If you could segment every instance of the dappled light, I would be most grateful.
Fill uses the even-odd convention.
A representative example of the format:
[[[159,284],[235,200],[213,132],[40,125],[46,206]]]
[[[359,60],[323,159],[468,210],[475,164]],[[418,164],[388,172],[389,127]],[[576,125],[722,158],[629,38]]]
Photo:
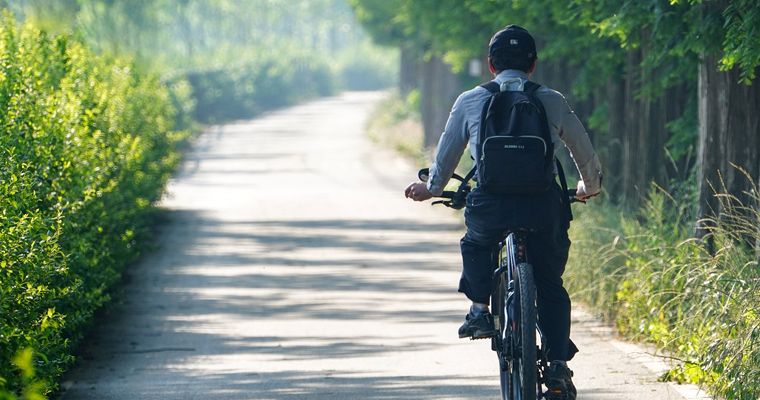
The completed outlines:
[[[760,4],[755,0],[563,0],[0,0],[0,400],[172,399],[505,399],[513,389],[528,397],[580,399],[757,400],[760,396],[760,93]],[[581,351],[573,358],[568,334]]]

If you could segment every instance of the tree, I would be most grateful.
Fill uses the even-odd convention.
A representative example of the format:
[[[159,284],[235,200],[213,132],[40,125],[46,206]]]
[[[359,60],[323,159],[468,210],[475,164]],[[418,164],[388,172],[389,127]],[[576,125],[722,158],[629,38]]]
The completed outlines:
[[[440,55],[456,68],[460,68],[468,58],[485,56],[485,42],[490,34],[510,22],[525,26],[536,36],[539,47],[539,67],[535,78],[573,97],[571,101],[592,131],[605,168],[605,186],[622,202],[635,205],[652,181],[666,187],[672,182],[688,179],[690,170],[698,164],[699,217],[720,211],[710,189],[716,186],[744,199],[750,183],[733,164],[760,180],[760,123],[758,119],[758,84],[754,82],[760,63],[760,8],[754,0],[658,0],[642,1],[598,0],[573,0],[566,2],[548,0],[520,1],[516,0],[412,1],[396,0],[376,22],[393,21],[396,33],[400,22],[403,34],[394,40],[408,40],[413,31],[415,39],[425,44],[426,54]],[[356,4],[375,3],[370,0],[352,0]]]
[[[413,25],[410,26],[406,11],[409,2],[404,0],[348,0],[355,13],[357,18],[369,32],[377,43],[382,45],[398,47],[400,51],[399,80],[399,90],[403,97],[413,90],[419,87],[420,69],[425,46]]]
[[[704,46],[699,71],[699,169],[698,173],[699,217],[720,216],[720,203],[715,196],[715,191],[726,191],[735,196],[746,205],[750,205],[754,196],[749,194],[757,186],[745,174],[758,179],[760,175],[760,113],[760,85],[755,81],[760,63],[760,34],[755,27],[760,23],[760,11],[754,1],[723,1],[701,4],[701,14],[706,31],[715,39]],[[707,230],[700,229],[697,234],[704,234]]]

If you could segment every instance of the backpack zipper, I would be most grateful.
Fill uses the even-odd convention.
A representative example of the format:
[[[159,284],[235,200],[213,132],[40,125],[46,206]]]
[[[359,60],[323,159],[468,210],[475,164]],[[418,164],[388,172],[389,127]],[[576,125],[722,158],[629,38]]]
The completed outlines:
[[[485,145],[490,139],[504,137],[509,137],[532,138],[540,140],[543,145],[544,149],[544,155],[545,157],[548,150],[546,142],[544,139],[538,136],[532,135],[510,136],[512,135],[496,135],[486,138],[486,139],[481,147],[481,155],[480,159],[483,160],[485,153]]]

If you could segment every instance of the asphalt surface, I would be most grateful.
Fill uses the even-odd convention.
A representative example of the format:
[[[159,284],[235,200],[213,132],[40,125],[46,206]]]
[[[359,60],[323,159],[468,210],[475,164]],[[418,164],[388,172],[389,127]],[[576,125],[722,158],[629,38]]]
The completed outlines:
[[[458,242],[464,230],[453,211],[405,200],[402,188],[416,176],[413,167],[367,142],[362,133],[367,114],[381,95],[376,93],[350,93],[268,114],[257,119],[208,129],[194,144],[161,205],[166,209],[154,251],[129,270],[121,297],[100,320],[82,348],[78,365],[66,377],[60,399],[498,399],[498,365],[487,341],[459,340],[456,332],[469,303],[456,291],[460,265]],[[658,374],[644,364],[653,364],[644,351],[615,340],[610,330],[584,312],[575,312],[572,337],[582,350],[571,363],[580,399],[683,399],[676,385],[656,382]]]

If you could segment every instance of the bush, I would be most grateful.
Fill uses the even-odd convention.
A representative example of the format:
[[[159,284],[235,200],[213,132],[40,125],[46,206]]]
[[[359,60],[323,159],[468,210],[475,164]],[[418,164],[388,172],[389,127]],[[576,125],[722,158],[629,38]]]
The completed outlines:
[[[760,214],[754,205],[745,205],[729,195],[719,195],[723,204],[721,217],[713,222],[709,236],[700,240],[689,238],[693,230],[685,204],[694,204],[671,196],[658,189],[653,189],[644,208],[636,215],[622,215],[605,206],[600,214],[597,209],[581,210],[572,230],[574,245],[566,276],[567,286],[574,296],[592,305],[616,322],[620,331],[628,336],[650,341],[682,361],[669,373],[669,379],[686,380],[705,385],[713,392],[729,399],[756,400],[760,395],[760,320],[756,305],[760,303],[760,270],[756,246],[760,241]],[[754,203],[760,205],[760,198],[754,190]]]
[[[331,58],[319,53],[298,53],[287,47],[276,53],[258,51],[252,54],[241,54],[237,65],[197,70],[177,74],[180,80],[189,82],[195,103],[194,119],[206,123],[216,123],[253,117],[263,111],[294,104],[307,99],[335,94],[338,90],[375,90],[388,88],[395,83],[398,56],[395,51],[379,50],[367,42],[359,46],[343,51]]]
[[[398,69],[398,54],[397,50],[377,49],[367,42],[356,48],[345,50],[337,57],[334,65],[336,78],[340,87],[347,90],[377,90],[386,89],[395,85],[397,81]]]
[[[195,117],[199,122],[216,123],[237,119],[249,118],[265,110],[293,104],[300,100],[333,94],[335,89],[332,73],[327,65],[308,57],[295,57],[288,59],[263,57],[239,66],[189,72],[182,77],[190,83],[195,101]]]
[[[34,369],[45,393],[54,390],[57,378],[73,360],[72,347],[81,337],[95,310],[109,299],[108,290],[119,279],[122,268],[137,256],[136,245],[146,230],[154,202],[159,199],[166,182],[178,160],[177,146],[186,133],[172,131],[178,119],[169,90],[154,77],[137,76],[128,63],[98,58],[79,43],[63,36],[51,38],[29,26],[17,27],[11,16],[5,15],[0,32],[0,214],[0,392],[20,392],[24,379],[10,361],[34,349]]]

